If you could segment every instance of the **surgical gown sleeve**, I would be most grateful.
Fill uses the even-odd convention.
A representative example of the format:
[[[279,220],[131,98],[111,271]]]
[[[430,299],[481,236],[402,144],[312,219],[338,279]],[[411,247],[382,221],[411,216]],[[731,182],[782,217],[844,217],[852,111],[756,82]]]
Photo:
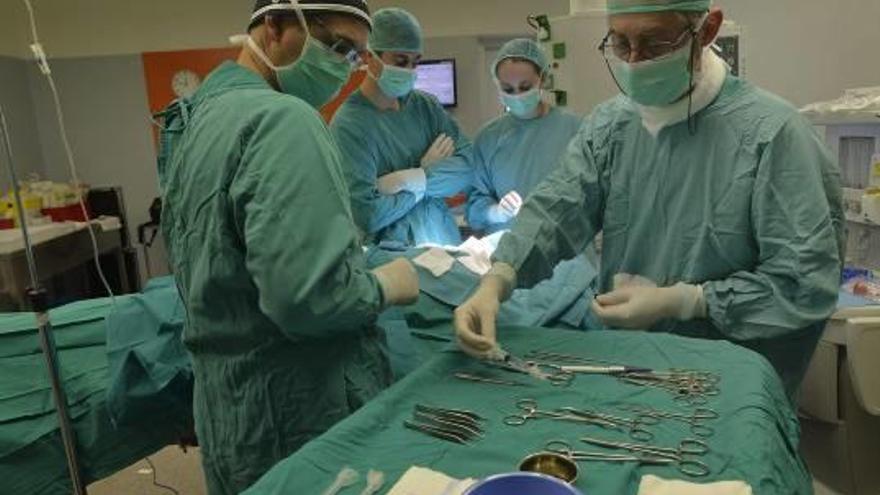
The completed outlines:
[[[489,228],[491,224],[487,216],[489,208],[497,204],[499,200],[496,196],[494,185],[492,181],[491,172],[483,148],[488,145],[478,137],[473,149],[474,166],[473,164],[474,178],[473,188],[469,195],[467,209],[467,217],[469,225],[475,229],[482,230]]]
[[[332,129],[335,138],[340,145],[351,195],[351,204],[355,220],[360,228],[368,234],[375,234],[406,216],[419,201],[415,194],[405,191],[392,195],[382,195],[377,188],[377,161],[374,157],[371,149],[362,133],[363,129],[358,126],[344,125],[334,122]]]
[[[450,157],[434,164],[426,170],[427,180],[426,197],[441,198],[450,197],[463,192],[468,192],[473,183],[472,156],[472,145],[470,141],[461,131],[457,123],[446,111],[432,95],[428,106],[429,118],[439,130],[438,134],[445,134],[455,141],[455,153]]]
[[[750,216],[759,257],[754,270],[736,272],[725,279],[704,283],[704,289],[710,321],[727,337],[734,340],[769,339],[792,333],[827,319],[833,312],[837,303],[841,261],[839,240],[842,212],[839,177],[834,161],[811,128],[800,116],[789,118],[774,138],[764,148],[754,182]]]
[[[531,287],[551,276],[558,262],[571,259],[582,253],[602,227],[602,214],[604,210],[608,180],[605,163],[607,154],[607,132],[596,132],[597,127],[602,129],[611,123],[606,122],[599,125],[591,122],[582,127],[569,145],[558,167],[526,200],[509,233],[502,238],[493,260],[511,265],[517,272],[517,282],[520,287]]]
[[[259,292],[259,307],[289,338],[332,337],[334,332],[356,331],[378,314],[383,304],[381,290],[376,278],[367,269],[348,204],[347,191],[337,147],[316,114],[308,112],[298,103],[287,109],[282,105],[254,123],[241,159],[241,165],[231,180],[230,197],[240,238],[246,253],[246,266]]]

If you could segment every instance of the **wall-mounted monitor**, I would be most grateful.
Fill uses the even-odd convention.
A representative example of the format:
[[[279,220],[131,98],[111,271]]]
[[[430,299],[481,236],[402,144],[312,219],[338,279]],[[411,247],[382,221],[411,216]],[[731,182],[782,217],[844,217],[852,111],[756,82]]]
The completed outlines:
[[[457,107],[456,63],[454,59],[422,60],[417,69],[418,76],[416,84],[417,89],[435,96],[444,107],[448,108]]]

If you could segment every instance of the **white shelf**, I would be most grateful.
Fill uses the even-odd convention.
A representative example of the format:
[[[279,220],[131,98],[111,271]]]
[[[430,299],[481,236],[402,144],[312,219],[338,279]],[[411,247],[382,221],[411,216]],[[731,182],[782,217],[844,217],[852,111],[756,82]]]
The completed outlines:
[[[845,218],[847,221],[864,225],[880,228],[880,224],[875,223],[870,220],[864,216],[855,214],[849,211],[845,211]]]
[[[818,114],[804,113],[803,115],[811,121],[814,125],[823,126],[846,125],[880,125],[880,113],[876,112],[863,112],[865,113],[836,115],[832,114]]]

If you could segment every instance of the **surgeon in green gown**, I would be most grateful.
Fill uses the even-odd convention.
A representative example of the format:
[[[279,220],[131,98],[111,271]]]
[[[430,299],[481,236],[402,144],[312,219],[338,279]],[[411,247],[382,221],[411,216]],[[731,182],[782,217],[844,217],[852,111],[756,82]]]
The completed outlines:
[[[601,294],[593,303],[593,314],[613,329],[647,329],[696,337],[731,340],[761,353],[773,364],[793,397],[826,321],[835,308],[844,249],[844,223],[839,169],[818,135],[790,104],[729,73],[727,66],[709,49],[721,26],[724,14],[707,0],[608,0],[609,32],[602,45],[609,68],[623,94],[597,107],[567,150],[559,169],[529,197],[495,254],[495,264],[473,296],[456,311],[456,333],[463,350],[477,357],[495,356],[497,307],[517,285],[528,287],[548,276],[558,261],[576,256],[600,231],[604,234],[600,274]]]
[[[417,19],[404,9],[388,8],[376,12],[367,55],[367,76],[360,88],[342,106],[331,123],[331,130],[343,153],[352,196],[352,206],[356,221],[369,240],[376,243],[389,242],[410,246],[428,243],[454,245],[462,242],[457,225],[444,199],[468,191],[473,181],[470,159],[471,144],[435,97],[415,89],[416,69],[424,51],[422,31]]]
[[[476,230],[489,234],[508,228],[522,206],[524,200],[540,182],[553,171],[571,139],[575,136],[582,121],[581,117],[548,103],[544,97],[543,84],[549,74],[550,66],[548,57],[535,41],[523,38],[510,41],[501,48],[490,69],[507,112],[484,126],[474,139],[473,163],[475,179],[474,188],[469,197],[467,212],[468,224]]]
[[[275,464],[364,404],[389,383],[390,371],[374,322],[386,306],[413,302],[419,293],[416,272],[408,262],[396,262],[371,271],[366,268],[358,231],[352,217],[340,155],[332,137],[315,110],[339,92],[365,46],[371,22],[366,3],[359,0],[300,2],[257,0],[245,46],[237,62],[226,62],[212,73],[191,100],[175,105],[162,143],[174,143],[174,150],[163,150],[162,182],[164,206],[162,222],[174,275],[186,308],[185,344],[192,357],[195,380],[194,415],[210,495],[239,494]]]

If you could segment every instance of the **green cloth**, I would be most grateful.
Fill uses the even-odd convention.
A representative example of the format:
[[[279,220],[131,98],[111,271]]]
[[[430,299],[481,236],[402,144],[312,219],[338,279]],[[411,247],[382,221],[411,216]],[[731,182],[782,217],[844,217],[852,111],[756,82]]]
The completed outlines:
[[[105,394],[110,383],[108,359],[105,344],[107,329],[105,321],[115,309],[110,299],[97,299],[68,305],[50,311],[63,383],[77,440],[84,480],[88,483],[101,479],[178,440],[190,421],[188,415],[176,415],[159,411],[150,417],[150,421],[131,427],[113,427]],[[71,488],[58,425],[58,418],[38,337],[35,315],[31,313],[0,314],[0,481],[0,493],[55,495],[70,494]],[[117,296],[117,307],[126,305],[131,296]]]
[[[527,288],[550,275],[557,262],[581,252],[599,231],[603,233],[600,292],[611,291],[615,273],[640,275],[663,287],[680,282],[703,285],[709,319],[686,322],[663,320],[652,329],[691,336],[733,340],[761,352],[778,370],[792,396],[803,375],[826,320],[835,310],[845,239],[839,168],[810,124],[788,103],[730,75],[716,100],[694,116],[697,131],[692,135],[687,121],[662,129],[656,138],[645,129],[635,106],[622,95],[598,107],[572,142],[558,170],[534,192],[525,203],[511,232],[504,236],[495,254],[496,261],[506,262],[517,270],[519,284]]]
[[[330,128],[345,158],[346,174],[350,185],[352,209],[359,227],[375,242],[395,241],[411,246],[429,242],[441,244],[456,245],[461,242],[460,234],[444,198],[468,191],[474,179],[470,162],[471,144],[461,132],[457,124],[433,96],[416,90],[400,99],[401,111],[380,111],[358,90],[346,102],[335,116]],[[427,171],[427,190],[421,202],[414,194],[406,191],[388,196],[380,194],[377,188],[377,179],[389,173],[420,166],[420,160],[441,133],[455,140],[455,155],[432,165]]]
[[[110,384],[107,394],[108,411],[114,425],[136,425],[151,421],[156,415],[174,412],[181,417],[192,418],[193,378],[191,361],[182,340],[185,312],[172,276],[151,280],[142,293],[118,301],[115,309],[107,318],[107,356],[110,367]]]
[[[401,8],[386,8],[378,11],[372,16],[373,28],[369,38],[369,49],[375,52],[383,52],[387,51],[423,53],[423,33],[420,23],[412,14]]]
[[[185,343],[192,356],[195,379],[194,412],[210,494],[239,493],[273,465],[374,397],[391,380],[386,358],[382,355],[375,323],[383,302],[378,280],[367,270],[352,215],[338,149],[318,114],[300,99],[274,91],[258,74],[229,61],[215,70],[192,98],[193,114],[167,167],[162,226],[172,266],[186,310]]]
[[[546,53],[537,42],[532,39],[524,38],[518,38],[505,43],[499,51],[491,67],[491,73],[493,78],[497,78],[497,71],[498,67],[504,60],[511,59],[523,59],[533,62],[538,68],[539,73],[544,73],[550,69],[550,62]]]
[[[607,0],[608,15],[639,13],[664,12],[672,11],[685,12],[700,12],[707,11],[711,5],[711,0]]]
[[[468,222],[474,229],[491,233],[510,228],[510,223],[499,224],[490,222],[488,215],[489,208],[499,203],[506,194],[515,191],[524,200],[549,174],[555,170],[569,143],[577,134],[583,119],[565,110],[552,107],[548,114],[540,118],[526,120],[517,118],[509,113],[495,119],[482,128],[475,139],[473,149],[474,189],[469,198],[467,210]]]
[[[568,390],[540,383],[528,388],[491,386],[450,379],[456,370],[485,371],[485,367],[457,352],[449,351],[435,357],[360,411],[273,468],[246,495],[317,493],[329,486],[342,466],[351,466],[364,475],[371,468],[385,472],[387,482],[381,493],[386,493],[410,465],[420,465],[458,477],[482,477],[496,473],[515,471],[521,458],[541,450],[548,440],[565,439],[583,450],[602,450],[577,443],[577,438],[586,435],[629,442],[629,437],[604,429],[548,420],[537,420],[520,427],[504,426],[502,419],[516,410],[514,404],[518,398],[534,398],[543,409],[571,406],[627,415],[616,407],[632,404],[646,405],[667,411],[690,412],[663,391],[626,384],[607,376],[579,376]],[[742,479],[761,495],[811,493],[811,478],[799,453],[799,422],[774,371],[760,355],[727,342],[689,339],[671,335],[634,332],[577,332],[511,327],[499,329],[502,345],[515,354],[537,349],[598,358],[660,369],[687,367],[721,373],[720,395],[710,398],[709,406],[722,416],[712,423],[716,434],[707,441],[712,452],[704,459],[713,472],[697,482]],[[411,416],[415,403],[469,409],[488,418],[485,439],[466,447],[448,443],[405,429],[401,423]],[[576,487],[590,495],[635,494],[642,474],[654,474],[667,478],[686,478],[672,467],[603,463],[584,463]],[[684,423],[666,421],[651,428],[656,435],[655,444],[671,446],[691,434]],[[527,376],[496,372],[501,377],[529,382]],[[363,487],[362,483],[348,490],[355,494]]]

